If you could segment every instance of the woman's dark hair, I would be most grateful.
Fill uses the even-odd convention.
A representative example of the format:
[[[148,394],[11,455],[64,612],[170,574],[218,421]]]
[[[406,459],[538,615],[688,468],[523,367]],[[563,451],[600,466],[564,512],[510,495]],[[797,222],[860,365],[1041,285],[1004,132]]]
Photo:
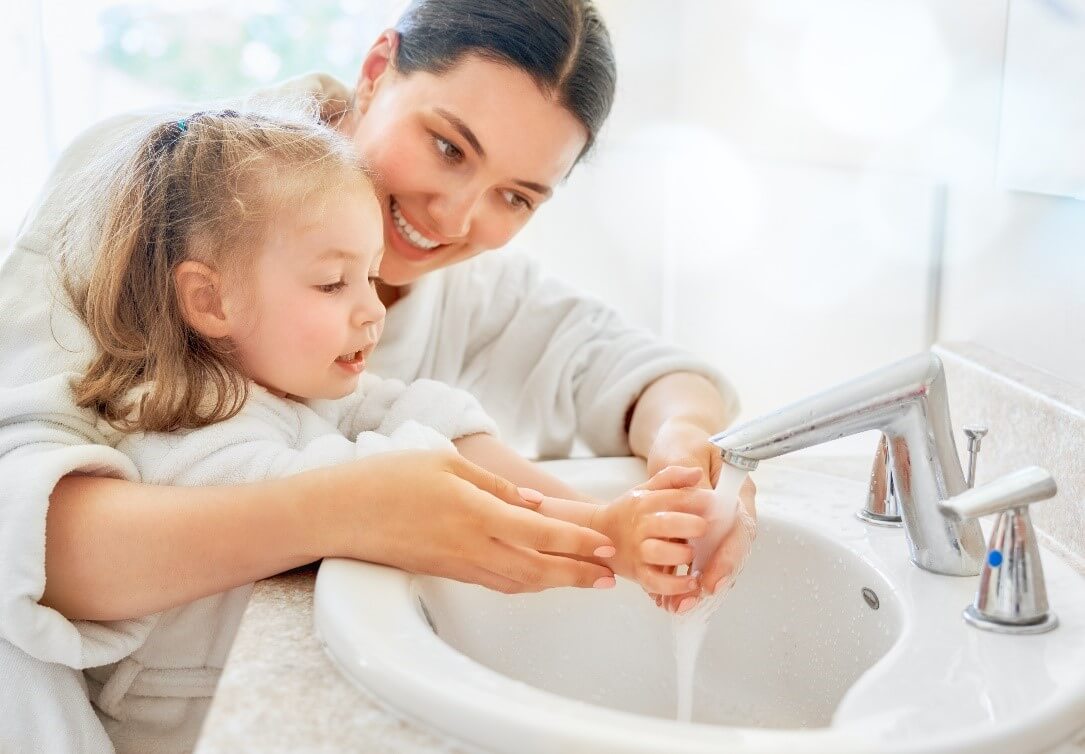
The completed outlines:
[[[470,54],[499,63],[512,65],[528,73],[543,91],[572,113],[586,128],[589,137],[584,152],[590,149],[611,108],[615,92],[616,70],[610,36],[593,0],[413,0],[395,26],[400,38],[394,65],[403,73],[422,71],[438,74],[446,72]]]

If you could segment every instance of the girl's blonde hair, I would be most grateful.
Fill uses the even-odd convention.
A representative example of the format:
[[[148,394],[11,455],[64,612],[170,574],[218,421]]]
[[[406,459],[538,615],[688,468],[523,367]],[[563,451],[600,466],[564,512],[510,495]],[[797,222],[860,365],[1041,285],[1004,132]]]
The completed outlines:
[[[123,431],[167,431],[205,426],[234,416],[247,400],[247,381],[240,372],[229,343],[204,338],[184,320],[175,287],[174,271],[183,260],[198,260],[219,271],[245,271],[275,214],[323,192],[361,184],[372,191],[371,179],[347,140],[312,119],[288,120],[226,110],[202,113],[157,125],[145,137],[109,187],[105,214],[90,276],[82,282],[69,274],[63,281],[76,311],[89,329],[99,351],[83,377],[74,386],[77,404],[96,409],[112,426]],[[131,391],[144,386],[137,403]]]

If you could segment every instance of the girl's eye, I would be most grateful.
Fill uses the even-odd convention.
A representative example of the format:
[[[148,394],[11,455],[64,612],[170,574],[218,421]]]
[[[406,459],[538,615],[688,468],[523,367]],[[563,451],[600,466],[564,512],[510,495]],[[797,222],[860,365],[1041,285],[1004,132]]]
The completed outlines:
[[[346,286],[345,281],[337,281],[337,282],[316,286],[320,291],[324,293],[332,294],[336,293]]]
[[[368,278],[370,286],[375,287],[382,279],[377,275],[372,275]]]
[[[532,203],[524,196],[515,192],[506,190],[502,192],[505,200],[511,207],[517,210],[525,210],[530,211],[533,207]]]
[[[456,146],[449,141],[439,136],[434,135],[436,147],[446,161],[450,163],[459,163],[464,157],[464,153]]]

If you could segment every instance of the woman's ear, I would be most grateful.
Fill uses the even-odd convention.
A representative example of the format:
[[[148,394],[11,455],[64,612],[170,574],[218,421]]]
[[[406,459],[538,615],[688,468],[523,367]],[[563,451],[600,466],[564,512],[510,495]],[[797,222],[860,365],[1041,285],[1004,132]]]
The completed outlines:
[[[355,92],[355,105],[358,112],[364,114],[367,110],[381,81],[387,75],[394,71],[394,60],[399,41],[399,34],[393,29],[388,29],[381,33],[368,52],[361,66]]]
[[[227,337],[230,333],[230,324],[224,310],[221,294],[221,283],[219,275],[205,264],[191,260],[186,260],[178,265],[174,272],[174,281],[181,313],[186,323],[200,334],[209,339],[219,339]]]

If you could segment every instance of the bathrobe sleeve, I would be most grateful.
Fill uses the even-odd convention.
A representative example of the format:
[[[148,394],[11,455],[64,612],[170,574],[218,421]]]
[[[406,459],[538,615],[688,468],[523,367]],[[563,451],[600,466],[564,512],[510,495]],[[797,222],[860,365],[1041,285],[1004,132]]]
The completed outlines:
[[[691,372],[705,376],[717,387],[726,402],[737,410],[737,396],[731,384],[709,364],[643,330],[629,326],[611,308],[543,273],[535,262],[520,252],[498,251],[447,271],[438,342],[463,344],[458,375],[442,375],[444,379],[471,391],[494,417],[507,436],[511,429],[532,435],[540,457],[567,457],[577,435],[598,455],[628,455],[627,414],[639,396],[654,380],[674,372]],[[512,437],[510,441],[522,445],[524,437]]]
[[[478,400],[469,393],[434,380],[419,379],[407,384],[397,379],[385,379],[369,373],[361,375],[357,389],[351,395],[341,399],[310,401],[308,405],[319,415],[338,427],[346,437],[352,438],[369,431],[391,436],[408,421],[415,420],[451,440],[477,433],[497,434],[496,424],[485,412]]]
[[[131,433],[119,442],[117,449],[132,460],[145,482],[187,486],[246,483],[287,476],[305,471],[343,463],[378,453],[412,449],[455,449],[449,437],[415,420],[404,418],[388,428],[388,432],[362,431],[349,439],[310,407],[277,398],[261,388],[253,387],[242,411],[232,418],[200,429],[166,433]]]
[[[13,388],[0,389],[0,481],[0,573],[4,574],[0,591],[0,636],[33,658],[76,668],[91,667],[117,661],[138,646],[150,625],[150,619],[104,622],[70,621],[53,609],[38,603],[45,590],[45,526],[50,494],[58,481],[67,474],[80,473],[138,480],[138,473],[130,460],[107,444],[108,438],[94,415],[73,406],[67,374]]]

